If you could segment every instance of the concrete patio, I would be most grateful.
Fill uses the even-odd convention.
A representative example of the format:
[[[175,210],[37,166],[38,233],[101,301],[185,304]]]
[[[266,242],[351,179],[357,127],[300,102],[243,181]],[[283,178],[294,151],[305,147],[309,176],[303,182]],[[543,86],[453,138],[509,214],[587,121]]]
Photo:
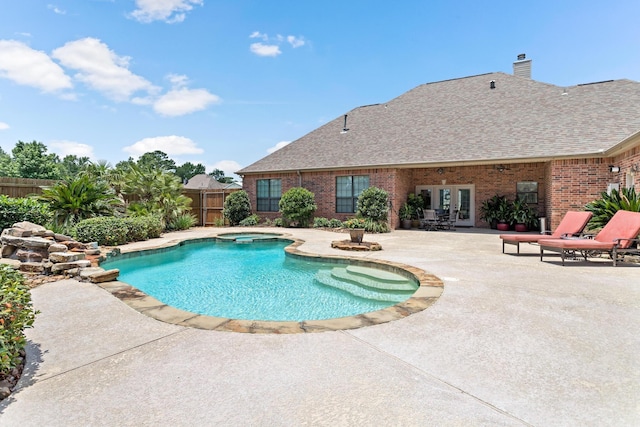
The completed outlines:
[[[299,249],[306,252],[382,259],[418,267],[441,278],[445,291],[430,308],[400,320],[353,330],[289,335],[233,333],[196,329],[164,323],[139,313],[96,285],[68,280],[41,285],[32,291],[35,308],[41,311],[33,329],[28,329],[28,365],[15,393],[0,403],[0,426],[84,426],[88,425],[219,426],[416,426],[523,425],[546,426],[640,426],[640,264],[623,263],[614,269],[609,261],[570,261],[562,268],[559,256],[551,255],[540,263],[537,246],[522,245],[520,256],[501,253],[501,241],[493,231],[472,229],[441,232],[400,230],[381,235],[365,235],[365,240],[378,241],[384,249],[378,252],[346,254],[330,247],[331,240],[345,239],[344,234],[315,230],[276,229],[307,241]],[[165,235],[161,241],[208,236],[223,229],[197,229]],[[159,240],[130,244],[128,249],[159,245]]]

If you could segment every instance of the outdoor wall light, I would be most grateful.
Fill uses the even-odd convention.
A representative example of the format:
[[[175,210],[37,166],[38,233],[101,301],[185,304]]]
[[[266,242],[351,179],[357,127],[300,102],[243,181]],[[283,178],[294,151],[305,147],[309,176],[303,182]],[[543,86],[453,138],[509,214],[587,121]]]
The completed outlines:
[[[506,169],[504,165],[497,165],[496,168],[500,173],[504,172],[505,168]]]
[[[611,173],[616,173],[620,172],[620,168],[619,166],[615,166],[611,165],[610,164],[609,169]]]
[[[635,164],[631,166],[630,171],[634,173],[638,172],[639,170],[640,172],[640,168],[638,164]]]
[[[438,168],[437,171],[438,174],[442,175],[444,173],[444,169],[442,168]]]

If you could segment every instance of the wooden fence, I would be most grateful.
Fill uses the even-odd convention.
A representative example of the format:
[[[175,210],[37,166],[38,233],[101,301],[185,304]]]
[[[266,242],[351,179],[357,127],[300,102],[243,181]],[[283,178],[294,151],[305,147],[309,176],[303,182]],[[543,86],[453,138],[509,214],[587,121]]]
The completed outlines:
[[[226,189],[222,190],[218,189],[184,189],[182,194],[192,199],[191,207],[191,211],[197,219],[197,225],[202,226],[213,226],[218,224],[224,220],[223,213],[224,203],[228,195],[241,189]]]
[[[42,187],[44,187],[52,185],[59,181],[53,180],[6,177],[0,177],[0,194],[15,198],[25,197],[34,194],[42,194]]]

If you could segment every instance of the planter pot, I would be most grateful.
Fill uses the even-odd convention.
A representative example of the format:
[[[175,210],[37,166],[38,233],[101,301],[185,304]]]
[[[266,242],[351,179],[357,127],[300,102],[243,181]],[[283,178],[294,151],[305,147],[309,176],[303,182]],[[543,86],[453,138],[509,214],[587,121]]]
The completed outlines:
[[[515,231],[520,232],[524,232],[528,231],[528,228],[526,224],[520,223],[516,223],[515,226]]]
[[[411,220],[411,228],[419,228],[420,226],[420,221],[418,220]]]
[[[349,230],[351,241],[351,242],[356,243],[362,243],[365,230],[363,229],[351,229]]]
[[[510,227],[508,223],[502,222],[498,222],[497,225],[497,230],[504,231],[508,231]]]
[[[496,220],[492,220],[490,223],[490,228],[493,229],[497,229],[497,227],[498,221]]]
[[[411,227],[411,220],[401,220],[401,227],[404,229],[410,229]]]

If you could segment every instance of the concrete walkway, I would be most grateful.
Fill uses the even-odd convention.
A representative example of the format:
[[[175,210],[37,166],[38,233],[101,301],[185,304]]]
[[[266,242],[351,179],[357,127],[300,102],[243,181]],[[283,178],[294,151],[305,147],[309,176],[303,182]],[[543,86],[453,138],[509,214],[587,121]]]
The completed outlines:
[[[28,330],[28,365],[16,392],[0,404],[0,426],[84,426],[88,425],[219,426],[419,426],[522,425],[547,426],[640,426],[640,265],[624,263],[613,269],[610,262],[569,261],[564,268],[552,254],[540,263],[536,246],[523,245],[520,256],[502,254],[499,237],[488,229],[435,232],[397,230],[388,234],[364,236],[382,244],[383,252],[349,254],[398,262],[425,269],[445,281],[443,295],[430,307],[405,319],[359,329],[308,334],[272,335],[208,331],[163,323],[136,312],[98,286],[69,280],[46,284],[33,290],[34,306],[41,311],[33,329]],[[338,254],[329,243],[346,235],[323,231],[284,229],[307,242],[299,249],[318,254]],[[163,240],[209,235],[221,229],[199,229],[167,235]],[[129,245],[133,248],[158,244],[153,241]]]

